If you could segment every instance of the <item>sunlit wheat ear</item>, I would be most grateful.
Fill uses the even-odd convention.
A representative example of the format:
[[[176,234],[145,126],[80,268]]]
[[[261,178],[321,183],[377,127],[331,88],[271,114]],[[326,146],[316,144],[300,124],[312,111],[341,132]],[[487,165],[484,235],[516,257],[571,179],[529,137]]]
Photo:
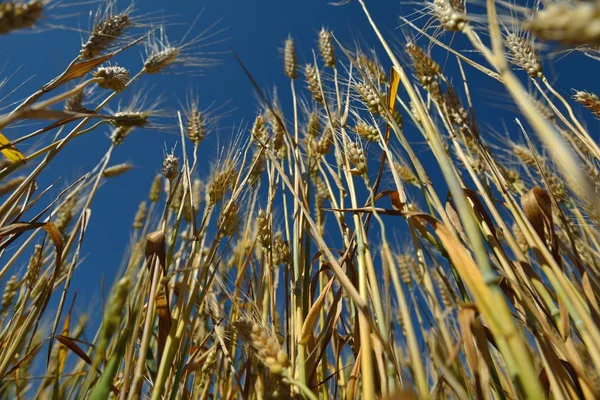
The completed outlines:
[[[264,249],[270,249],[271,245],[271,231],[270,226],[269,215],[265,211],[261,209],[258,214],[256,220],[257,240]]]
[[[255,119],[253,126],[251,130],[251,138],[260,144],[264,144],[268,143],[269,136],[268,132],[266,128],[266,123],[264,115],[258,115]]]
[[[468,126],[469,122],[469,118],[467,112],[463,106],[453,86],[449,86],[444,94],[444,105],[445,105],[451,120],[455,124],[459,126]]]
[[[502,175],[506,181],[508,185],[510,190],[517,192],[521,192],[525,190],[525,184],[521,179],[519,171],[515,169],[511,168],[507,168],[500,165],[499,167]]]
[[[596,45],[600,44],[600,7],[597,2],[589,1],[572,1],[565,0],[554,3],[550,3],[543,9],[535,13],[531,20],[524,24],[524,28],[534,33],[539,39],[547,41],[555,41],[569,45]]]
[[[324,225],[324,209],[325,201],[330,199],[330,194],[326,184],[321,178],[317,176],[314,180],[315,204],[315,214],[317,215],[317,219],[320,223],[323,228]]]
[[[102,88],[115,91],[119,91],[124,90],[126,86],[130,79],[130,75],[129,71],[125,68],[116,65],[112,66],[101,67],[92,72],[92,74],[96,79],[96,83]]]
[[[318,45],[319,51],[324,63],[328,67],[335,67],[336,59],[333,45],[332,40],[332,35],[330,31],[325,28],[322,28],[319,33],[318,40]]]
[[[366,107],[367,107],[368,111],[375,115],[385,115],[385,109],[381,98],[378,93],[371,85],[366,82],[362,82],[355,85],[355,89],[361,98]]]
[[[191,190],[193,195],[193,211],[189,201],[185,201],[184,206],[184,217],[188,222],[192,222],[192,211],[197,213],[199,209],[202,200],[202,196],[204,188],[204,183],[199,179],[194,179],[193,181]]]
[[[125,306],[132,284],[131,279],[127,276],[118,281],[112,292],[102,323],[103,323],[103,334],[105,338],[110,338],[117,330],[122,321],[121,315]]]
[[[33,252],[30,258],[27,270],[26,280],[28,285],[30,289],[36,285],[42,265],[42,246],[39,244],[35,244]]]
[[[355,124],[352,129],[360,136],[366,140],[375,142],[379,141],[380,137],[379,131],[377,127],[371,125],[363,120],[359,119]]]
[[[258,149],[254,152],[251,163],[250,161],[251,168],[249,172],[249,183],[252,185],[256,184],[260,179],[266,167],[266,156],[264,151],[259,151]]]
[[[465,11],[464,5],[461,0],[434,0],[430,7],[432,10],[434,15],[441,25],[443,29],[453,32],[462,30],[469,21]]]
[[[18,291],[21,285],[17,276],[18,275],[12,275],[8,280],[5,285],[4,292],[3,291],[0,307],[0,312],[4,312],[11,306]]]
[[[58,209],[56,214],[56,218],[54,222],[55,225],[59,231],[64,232],[73,218],[75,214],[78,197],[77,193],[72,193],[66,200]]]
[[[133,129],[134,128],[128,127],[116,127],[112,132],[110,136],[110,139],[113,144],[113,145],[117,146],[121,144],[126,137],[130,134]]]
[[[176,215],[179,211],[183,200],[184,192],[184,185],[180,181],[175,190],[170,198],[170,202],[169,207],[171,211]],[[172,186],[167,186],[164,190],[168,191],[172,190]]]
[[[295,49],[294,42],[290,35],[286,40],[284,44],[283,54],[284,60],[284,72],[287,77],[293,80],[297,78],[297,70],[298,66]]]
[[[240,319],[234,323],[235,328],[246,345],[252,349],[253,353],[269,370],[273,374],[279,375],[286,371],[290,364],[287,355],[282,349],[275,335],[265,328],[262,327],[257,323],[249,319]]]
[[[532,103],[538,112],[545,118],[549,120],[554,120],[556,117],[554,112],[547,106],[546,105],[545,101],[530,94],[529,93],[529,97]]]
[[[367,164],[366,160],[365,151],[359,143],[353,142],[349,142],[347,148],[345,149],[347,157],[355,168],[354,172],[358,175],[362,176],[366,176],[367,170]]]
[[[84,105],[83,106],[86,96],[85,90],[81,90],[72,96],[69,97],[65,102],[63,109],[65,111],[77,113],[78,112],[89,112]]]
[[[165,111],[158,109],[163,100],[160,95],[151,102],[148,101],[148,93],[144,90],[138,91],[127,104],[119,103],[117,111],[110,116],[109,122],[117,128],[131,129],[136,128],[161,129],[165,129],[165,126],[153,122],[154,118],[169,116]]]
[[[21,185],[21,183],[25,180],[25,176],[18,176],[0,184],[0,196],[2,196],[12,192],[15,189]]]
[[[381,64],[374,58],[372,58],[361,52],[357,56],[357,63],[361,68],[367,75],[371,82],[376,83],[379,85],[383,85],[387,82],[387,78],[386,73]]]
[[[196,146],[205,139],[207,135],[216,130],[219,120],[230,115],[230,111],[224,110],[228,103],[216,106],[214,102],[210,103],[207,107],[201,107],[200,96],[196,94],[194,89],[187,92],[185,105],[179,105],[183,109],[185,133],[189,140]]]
[[[174,154],[174,150],[172,152],[165,154],[163,162],[162,171],[163,177],[169,181],[173,181],[179,173],[179,160]]]
[[[171,42],[168,38],[162,25],[156,32],[151,35],[146,43],[145,50],[145,58],[143,72],[150,74],[155,74],[170,71],[176,71],[178,66],[192,69],[197,73],[208,67],[214,66],[218,64],[217,59],[213,57],[218,53],[205,50],[224,41],[220,36],[225,30],[216,28],[217,23],[212,24],[205,29],[198,35],[190,39],[186,38],[194,26],[197,19],[183,38],[176,42]]]
[[[509,60],[514,64],[526,71],[531,77],[543,77],[543,71],[540,59],[535,49],[535,45],[530,35],[519,32],[511,32],[506,34],[504,39],[506,47],[509,49]]]
[[[583,91],[577,91],[573,97],[576,101],[582,105],[587,109],[594,115],[600,119],[600,98],[596,94]]]
[[[531,166],[536,166],[536,160],[534,155],[528,147],[515,143],[511,143],[512,150],[514,155],[522,162],[526,165]]]
[[[134,166],[130,163],[126,162],[127,163],[123,163],[111,166],[108,167],[104,170],[102,175],[106,178],[109,178],[118,176],[124,174],[130,170]]]
[[[134,220],[132,226],[135,230],[140,230],[143,228],[144,224],[147,214],[147,203],[143,200],[138,206],[138,208],[134,217]]]
[[[0,4],[0,35],[16,30],[28,28],[32,28],[41,17],[45,6],[45,2],[41,0],[32,0],[28,2],[20,1],[6,1]]]
[[[318,103],[323,104],[324,102],[323,96],[319,82],[316,67],[312,64],[307,64],[304,69],[304,73],[307,87],[313,99]]]
[[[116,2],[108,2],[104,9],[97,13],[94,23],[94,27],[89,37],[80,50],[80,57],[87,58],[92,58],[109,49],[125,32],[132,24],[130,13],[133,11],[131,6],[122,12],[116,12]]]
[[[280,159],[285,159],[287,155],[287,146],[285,142],[286,128],[281,124],[285,121],[282,113],[279,108],[274,108],[273,111],[269,110],[265,110],[265,115],[270,127],[272,135],[271,136],[271,146],[275,151]]]
[[[240,223],[240,209],[235,201],[232,200],[225,204],[221,211],[220,215],[217,222],[217,226],[222,235],[227,236],[231,236],[236,233],[239,227]]]
[[[161,194],[162,190],[162,178],[161,174],[157,174],[153,180],[150,188],[149,195],[149,200],[153,203],[159,202]]]
[[[212,174],[207,187],[207,202],[211,207],[222,200],[227,191],[231,189],[235,183],[237,175],[236,165],[232,159],[226,159],[221,164]]]
[[[418,186],[419,184],[418,180],[412,170],[409,166],[403,163],[394,163],[394,167],[399,176],[401,180],[405,182],[413,185]]]
[[[273,263],[276,265],[283,264],[287,265],[291,265],[292,260],[292,256],[291,249],[288,242],[284,238],[282,232],[276,232],[273,238]]]
[[[417,78],[423,87],[430,92],[435,99],[441,99],[441,91],[439,85],[439,80],[442,76],[441,66],[428,56],[418,45],[413,42],[409,42],[406,46],[406,49],[412,59]]]
[[[319,136],[321,132],[321,123],[320,116],[318,112],[319,111],[314,111],[310,113],[306,127],[306,135],[310,137],[315,138]]]

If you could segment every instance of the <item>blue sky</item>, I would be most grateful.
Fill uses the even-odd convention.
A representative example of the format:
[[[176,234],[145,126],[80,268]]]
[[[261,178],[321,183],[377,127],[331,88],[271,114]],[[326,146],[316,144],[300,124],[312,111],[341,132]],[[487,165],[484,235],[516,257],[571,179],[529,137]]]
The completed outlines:
[[[298,57],[301,64],[312,59],[312,52],[316,47],[317,32],[323,25],[332,30],[340,42],[351,47],[355,42],[368,43],[380,52],[380,47],[357,2],[337,7],[320,0],[299,1],[283,0],[172,1],[168,2],[149,0],[136,5],[139,14],[165,15],[168,22],[167,33],[172,41],[181,38],[200,11],[205,10],[192,32],[199,33],[209,24],[221,18],[218,26],[227,29],[221,36],[229,40],[212,48],[221,62],[220,66],[204,71],[204,76],[185,74],[171,74],[143,78],[136,87],[148,91],[150,98],[163,94],[165,101],[160,107],[170,111],[177,110],[191,88],[197,94],[201,106],[228,104],[224,109],[232,111],[231,116],[219,121],[219,131],[212,134],[200,147],[200,155],[205,167],[217,157],[219,146],[227,143],[236,126],[251,125],[259,106],[252,85],[229,52],[233,49],[247,66],[260,86],[268,91],[277,86],[284,110],[289,110],[289,80],[283,75],[281,47],[289,34],[295,39]],[[140,201],[145,200],[153,177],[160,169],[165,145],[170,149],[178,140],[177,131],[169,132],[135,131],[114,153],[111,164],[129,161],[136,167],[126,175],[106,181],[92,204],[92,217],[82,251],[84,261],[75,274],[72,290],[79,290],[79,306],[85,308],[92,300],[99,301],[99,280],[104,274],[108,291],[129,242],[133,217]],[[73,29],[49,29],[41,33],[18,33],[0,37],[0,67],[4,67],[3,77],[16,72],[0,96],[30,78],[9,100],[25,97],[62,71],[78,52],[84,35],[76,30],[88,28],[88,16],[85,10],[96,10],[96,5],[69,6],[70,0],[65,0],[47,12],[47,24],[62,24]],[[109,147],[109,128],[101,128],[93,133],[77,139],[46,170],[40,182],[47,185],[58,176],[63,176],[62,188],[92,168]],[[506,121],[511,132],[516,132],[506,95],[501,92],[498,86],[471,69],[466,69],[476,103],[479,121],[487,121],[482,125],[483,135],[490,126],[503,132],[502,121]],[[407,13],[418,6],[402,4],[395,0],[372,0],[367,2],[374,18],[392,43],[402,43],[403,30],[398,29],[398,15]],[[563,95],[568,95],[570,87],[594,89],[597,81],[590,81],[587,74],[573,73],[566,75],[557,75]],[[142,64],[142,47],[136,47],[119,56],[115,61],[135,72]],[[572,61],[559,61],[561,71],[575,70],[584,58],[574,57]],[[6,135],[13,138],[25,133],[24,128],[6,130]],[[444,62],[446,54],[438,49],[433,54],[440,63]],[[415,133],[408,133],[409,140],[423,142]],[[430,164],[432,177],[439,180],[435,165]],[[126,92],[118,98],[127,101],[131,95]],[[25,153],[30,145],[25,143],[21,147]],[[591,126],[597,127],[597,121],[588,121]],[[456,80],[456,67],[450,67]],[[69,13],[68,19],[56,18]],[[199,177],[206,178],[207,171]],[[115,110],[117,102],[111,104]]]

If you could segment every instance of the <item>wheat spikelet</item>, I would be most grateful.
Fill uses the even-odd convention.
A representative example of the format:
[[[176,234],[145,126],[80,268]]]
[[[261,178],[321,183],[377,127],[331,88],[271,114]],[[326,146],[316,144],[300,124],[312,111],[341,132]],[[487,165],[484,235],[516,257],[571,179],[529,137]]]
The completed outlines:
[[[75,209],[77,202],[77,194],[72,194],[58,210],[56,216],[55,225],[59,231],[63,232],[71,221],[74,215]]]
[[[104,170],[102,175],[106,178],[115,177],[123,174],[127,172],[132,168],[132,164],[130,163],[123,163],[115,165],[109,167]]]
[[[577,102],[581,104],[591,112],[591,113],[600,118],[600,98],[595,94],[584,91],[577,91],[573,97]]]
[[[37,282],[41,268],[42,264],[42,246],[38,244],[34,245],[34,249],[29,261],[26,277],[28,285],[30,289],[34,287]]]
[[[279,109],[275,109],[275,112],[268,111],[267,114],[268,118],[267,119],[271,128],[272,132],[272,137],[271,141],[273,149],[277,152],[278,157],[281,159],[285,159],[287,156],[287,147],[285,142],[285,138],[286,132],[285,128],[280,121],[284,121],[283,117]]]
[[[346,152],[350,161],[355,167],[357,175],[365,175],[367,171],[367,166],[365,154],[363,148],[358,144],[353,142],[349,142]]]
[[[44,2],[41,0],[33,0],[27,3],[19,1],[7,1],[0,4],[0,35],[9,33],[11,31],[26,28],[30,28],[34,26],[37,20],[41,18],[44,7]]]
[[[548,107],[547,107],[543,101],[533,96],[529,95],[529,97],[534,106],[539,112],[543,117],[549,120],[553,120],[555,119],[555,115],[553,111]]]
[[[539,39],[550,41],[557,41],[564,44],[575,45],[595,45],[600,44],[600,9],[596,2],[573,2],[565,0],[555,3],[548,4],[547,7],[537,12],[530,21],[525,24],[525,28],[534,33]]]
[[[14,178],[13,178],[6,182],[1,185],[0,186],[0,196],[7,194],[11,192],[15,189],[21,185],[21,183],[25,180],[25,176],[19,176]]]
[[[141,111],[121,111],[112,115],[110,121],[116,128],[122,128],[129,129],[139,127],[139,128],[143,127],[147,125],[150,114],[149,112]]]
[[[183,182],[179,182],[179,183],[175,188],[170,199],[169,207],[173,213],[178,214],[182,204],[185,190]],[[167,186],[166,189],[168,190],[172,190],[170,186]]]
[[[442,302],[446,308],[450,308],[454,306],[455,300],[453,294],[448,287],[440,275],[437,271],[432,274],[433,279],[436,283],[436,285],[439,291]]]
[[[204,139],[206,135],[206,128],[205,123],[204,116],[195,106],[187,115],[187,127],[186,132],[188,137],[193,144],[197,146]]]
[[[414,42],[409,42],[406,46],[407,51],[412,59],[416,75],[423,88],[429,91],[436,100],[441,99],[441,91],[438,80],[441,75],[441,66],[434,61],[418,46]]]
[[[177,176],[179,171],[179,160],[175,155],[171,153],[172,154],[166,154],[163,161],[162,170],[163,175],[166,179],[170,181],[174,180]]]
[[[234,234],[237,230],[239,226],[240,221],[239,216],[239,209],[237,203],[234,201],[230,201],[221,211],[218,221],[217,225],[224,236],[230,236]]]
[[[375,142],[379,141],[380,137],[378,129],[361,120],[360,120],[354,125],[353,129],[357,134],[367,140]]]
[[[551,171],[546,169],[545,174],[549,189],[558,201],[563,201],[567,199],[567,191],[566,186],[563,180],[558,176]]]
[[[312,112],[309,117],[306,128],[306,134],[308,137],[315,138],[319,136],[321,129],[321,124],[318,112]]]
[[[399,254],[396,258],[398,263],[400,274],[401,280],[407,285],[411,284],[412,279],[411,270],[414,270],[414,259],[410,255],[404,254]]]
[[[518,191],[525,190],[524,182],[520,179],[520,174],[518,170],[510,168],[506,168],[502,166],[499,166],[502,175],[511,189]]]
[[[141,201],[139,205],[137,210],[135,216],[134,215],[133,227],[135,230],[139,230],[143,228],[143,225],[146,218],[147,212],[147,205],[145,201]]]
[[[131,285],[131,279],[126,276],[118,281],[108,304],[103,322],[104,327],[103,334],[105,338],[110,338],[116,331],[122,320],[121,315],[127,299]]]
[[[252,186],[257,183],[265,170],[266,164],[266,157],[264,152],[258,150],[254,152],[251,164],[254,164],[249,174],[249,182]]]
[[[269,249],[271,246],[271,233],[268,215],[261,209],[258,214],[257,219],[257,240],[261,245],[265,249]]]
[[[323,104],[324,100],[319,83],[316,68],[311,64],[307,64],[304,69],[304,71],[307,87],[313,99],[317,102]]]
[[[462,30],[464,26],[468,23],[468,19],[465,13],[464,6],[460,0],[433,0],[432,8],[434,16],[437,18],[443,28],[448,31],[453,32]]]
[[[512,56],[510,58],[512,62],[520,67],[533,77],[543,77],[543,72],[539,57],[534,49],[532,42],[521,35],[514,33],[510,33],[505,37],[505,42],[510,51]]]
[[[376,90],[366,83],[360,83],[355,86],[357,92],[360,96],[370,112],[375,115],[380,115],[384,114],[384,109],[379,95]]]
[[[125,68],[118,66],[110,66],[106,67],[101,67],[95,70],[92,75],[96,78],[97,85],[103,88],[115,91],[121,91],[126,88],[127,84],[130,80],[130,76],[129,71]]]
[[[197,213],[200,208],[204,186],[203,182],[199,179],[194,179],[192,183],[191,192],[193,196],[193,209],[191,202],[186,200],[184,204],[184,218],[190,223],[193,219],[192,217],[193,213]]]
[[[526,238],[524,234],[520,228],[515,222],[512,227],[512,232],[518,245],[522,252],[527,252],[529,248],[529,245]]]
[[[514,143],[513,142],[512,147],[513,152],[524,164],[532,166],[536,165],[535,157],[531,150],[528,147]]]
[[[5,311],[13,302],[18,290],[20,286],[17,275],[12,275],[6,283],[4,291],[2,297],[0,307],[1,305],[1,311]]]
[[[323,27],[319,33],[318,42],[318,47],[322,58],[326,67],[335,67],[336,61],[332,40],[331,32],[324,28]]]
[[[166,47],[158,50],[149,55],[144,64],[144,71],[149,74],[155,74],[159,73],[177,61],[177,59],[180,53],[180,49],[178,47],[166,46]]]
[[[132,130],[132,128],[130,127],[118,127],[113,130],[113,131],[110,137],[111,142],[116,146],[120,145],[123,141],[129,134]]]
[[[468,114],[466,110],[463,106],[456,92],[452,86],[449,86],[444,96],[444,103],[448,112],[451,122],[453,123],[462,129],[463,133],[467,134],[472,131]],[[469,139],[470,135],[466,138]]]
[[[241,319],[233,323],[241,337],[250,347],[259,360],[267,367],[272,374],[280,374],[289,367],[289,361],[287,356],[283,351],[276,337],[267,330],[256,323],[248,319]]]
[[[264,115],[258,115],[255,119],[251,132],[251,138],[261,144],[265,144],[268,143],[269,135],[265,125],[265,119]]]
[[[285,42],[284,47],[284,72],[287,77],[293,80],[297,78],[297,62],[294,43],[292,38],[288,37]]]
[[[155,203],[160,199],[162,183],[162,176],[159,174],[157,174],[152,182],[149,194],[149,198],[152,203]]]
[[[235,167],[231,161],[226,161],[223,169],[215,171],[209,183],[207,192],[209,205],[213,205],[222,200],[227,190],[235,183],[236,175]]]
[[[394,166],[397,173],[400,178],[401,179],[405,182],[413,185],[418,186],[419,184],[418,180],[414,174],[411,168],[404,164],[398,163],[394,163]]]
[[[83,90],[71,96],[65,101],[64,111],[76,113],[81,112],[86,112],[90,111],[83,106],[83,104],[85,98],[85,94]]]
[[[121,14],[108,15],[101,21],[97,23],[86,43],[82,47],[80,51],[80,56],[86,58],[93,58],[109,47],[118,37],[122,35],[129,26],[131,26],[131,19],[127,13],[119,13]]]
[[[385,71],[381,65],[377,62],[371,59],[365,55],[361,53],[357,58],[358,65],[362,68],[372,82],[381,85],[387,83],[387,77]]]
[[[292,256],[290,247],[288,242],[284,240],[282,233],[279,232],[274,235],[273,242],[273,261],[275,265],[282,264],[291,265],[292,261]]]

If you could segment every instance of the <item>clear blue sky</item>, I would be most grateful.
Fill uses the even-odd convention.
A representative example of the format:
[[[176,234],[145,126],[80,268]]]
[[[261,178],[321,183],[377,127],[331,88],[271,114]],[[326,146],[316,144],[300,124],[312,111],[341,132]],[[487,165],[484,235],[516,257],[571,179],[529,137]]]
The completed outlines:
[[[258,107],[253,87],[228,51],[233,48],[265,91],[278,86],[284,109],[288,109],[289,83],[283,73],[280,49],[286,37],[291,34],[295,40],[298,57],[301,64],[312,59],[312,50],[316,48],[317,31],[323,26],[330,28],[343,44],[350,46],[357,40],[381,50],[356,1],[338,8],[319,0],[295,1],[289,0],[157,1],[139,1],[137,8],[139,14],[166,15],[170,25],[166,28],[170,39],[178,40],[203,7],[204,13],[193,30],[198,33],[217,19],[222,19],[219,26],[228,29],[222,36],[230,40],[214,47],[222,64],[216,68],[204,71],[204,76],[170,75],[143,78],[140,83],[154,95],[164,94],[165,101],[161,108],[175,111],[189,89],[195,88],[202,106],[230,102],[226,109],[233,110],[232,116],[220,121],[220,132],[214,133],[201,145],[200,154],[204,160],[216,159],[218,142],[226,144],[234,125],[251,124]],[[107,180],[94,200],[90,225],[82,251],[84,262],[76,272],[72,288],[79,291],[80,312],[92,300],[99,301],[99,280],[104,273],[108,290],[129,243],[132,219],[140,201],[146,200],[152,178],[161,168],[164,144],[171,148],[178,139],[177,132],[135,131],[114,153],[111,164],[129,161],[136,167],[124,176]],[[69,7],[70,0],[66,0],[48,12],[47,23],[62,24],[75,29],[55,29],[35,34],[19,33],[0,37],[0,66],[6,66],[1,78],[18,69],[0,96],[34,76],[8,100],[16,100],[29,94],[62,71],[78,52],[84,35],[75,30],[88,28],[87,7],[95,10],[96,5]],[[108,128],[102,128],[95,132],[77,139],[46,170],[40,182],[48,184],[58,176],[64,176],[63,187],[94,166],[110,145]],[[502,119],[514,130],[510,113],[504,108],[493,109],[490,105],[508,103],[508,98],[488,79],[484,80],[478,72],[468,69],[470,83],[477,105],[482,104],[482,111],[477,117],[503,132]],[[398,15],[408,13],[416,7],[393,0],[372,0],[367,2],[375,19],[392,43],[402,43],[403,30],[398,29]],[[589,80],[590,75],[576,73],[558,77],[566,95],[570,87],[595,89],[598,80]],[[115,60],[135,73],[141,66],[142,47],[129,50]],[[27,132],[23,128],[5,131],[11,139]],[[560,61],[562,71],[578,68],[574,62]],[[444,63],[445,53],[436,49],[437,61]],[[65,19],[57,19],[60,14],[81,13]],[[127,101],[131,95],[126,92],[119,98]],[[423,141],[413,132],[409,139]],[[489,126],[481,125],[484,137]],[[26,152],[29,145],[25,143],[21,147]]]

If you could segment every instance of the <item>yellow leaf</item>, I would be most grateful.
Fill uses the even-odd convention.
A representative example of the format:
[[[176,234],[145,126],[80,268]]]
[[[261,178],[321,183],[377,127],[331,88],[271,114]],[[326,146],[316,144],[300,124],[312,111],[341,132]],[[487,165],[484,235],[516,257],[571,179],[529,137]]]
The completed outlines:
[[[0,132],[0,146],[2,154],[10,161],[13,162],[25,161],[26,157],[13,145],[9,143],[11,142]]]
[[[390,75],[390,88],[388,98],[388,104],[390,111],[393,111],[395,107],[397,91],[398,91],[398,87],[400,82],[400,76],[399,76],[394,68],[391,68]]]

